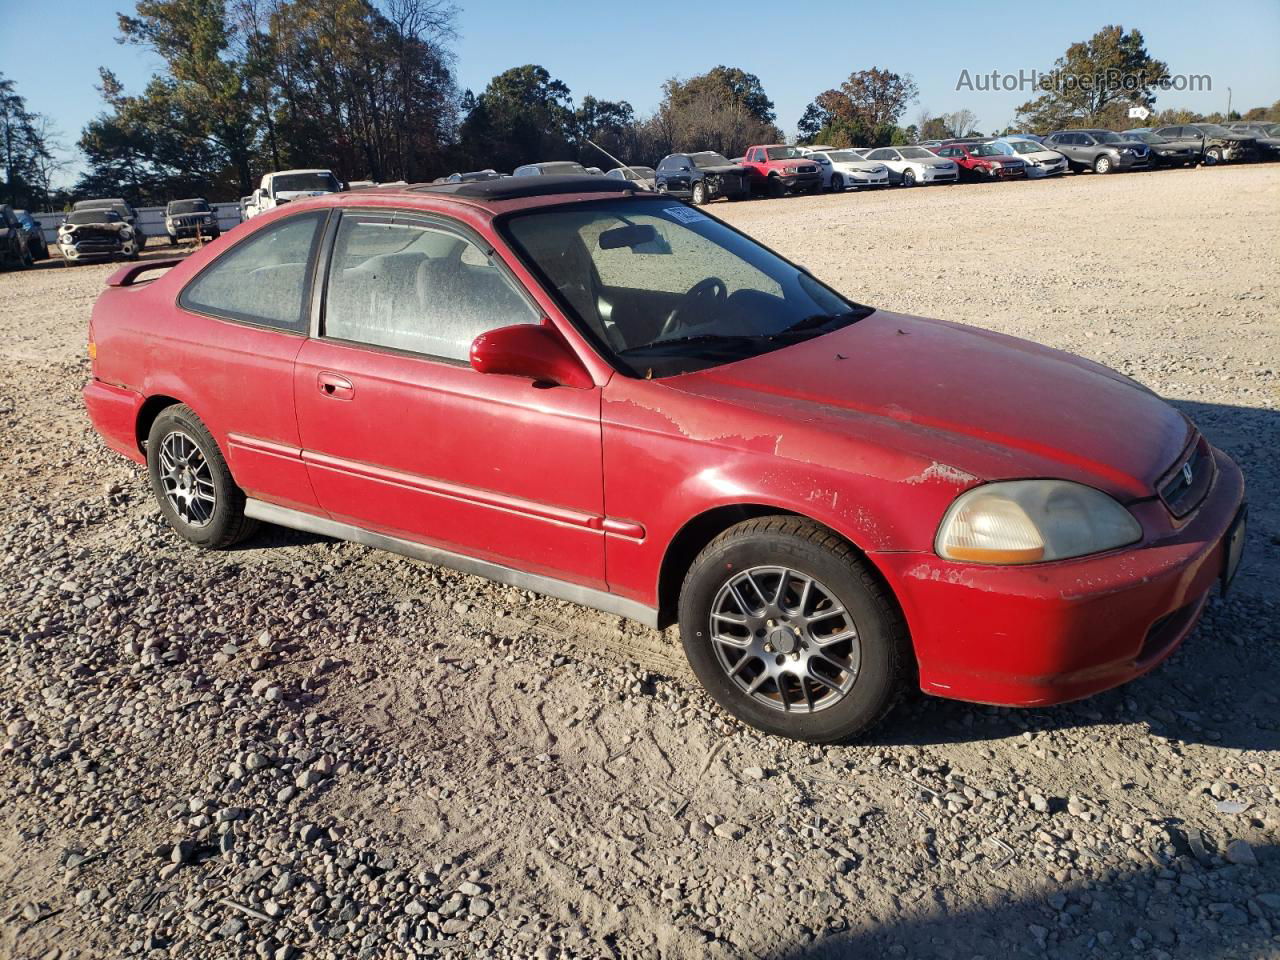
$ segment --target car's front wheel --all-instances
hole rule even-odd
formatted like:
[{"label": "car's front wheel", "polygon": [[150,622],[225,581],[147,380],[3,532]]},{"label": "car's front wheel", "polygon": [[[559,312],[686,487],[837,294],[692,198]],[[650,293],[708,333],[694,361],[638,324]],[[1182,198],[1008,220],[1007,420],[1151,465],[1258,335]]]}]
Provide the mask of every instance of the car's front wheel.
[{"label": "car's front wheel", "polygon": [[743,521],[721,534],[700,553],[687,574],[680,597],[679,620],[684,649],[694,671],[711,696],[730,713],[765,732],[818,743],[845,741],[868,729],[884,716],[904,687],[908,650],[905,625],[885,586],[849,544],[831,532],[800,517],[775,516]]},{"label": "car's front wheel", "polygon": [[843,192],[845,189],[845,185],[841,174],[832,174],[830,185],[830,189],[834,192]]},{"label": "car's front wheel", "polygon": [[692,188],[692,203],[699,206],[704,205],[708,202],[708,197],[706,185],[703,181],[697,181]]},{"label": "car's front wheel", "polygon": [[908,168],[903,171],[902,178],[902,185],[905,187],[915,187],[917,180],[917,176],[914,170],[910,168]]},{"label": "car's front wheel", "polygon": [[1204,161],[1205,165],[1216,165],[1223,162],[1223,154],[1221,148],[1217,147],[1211,147],[1205,152]]},{"label": "car's front wheel", "polygon": [[1093,166],[1094,172],[1100,174],[1107,174],[1112,172],[1113,166],[1111,159],[1105,155],[1099,155],[1095,160]]},{"label": "car's front wheel", "polygon": [[257,523],[244,515],[245,494],[236,484],[210,432],[193,410],[183,403],[165,408],[157,417],[149,430],[146,454],[151,487],[166,520],[184,539],[203,548],[222,549],[240,542],[256,529]]}]

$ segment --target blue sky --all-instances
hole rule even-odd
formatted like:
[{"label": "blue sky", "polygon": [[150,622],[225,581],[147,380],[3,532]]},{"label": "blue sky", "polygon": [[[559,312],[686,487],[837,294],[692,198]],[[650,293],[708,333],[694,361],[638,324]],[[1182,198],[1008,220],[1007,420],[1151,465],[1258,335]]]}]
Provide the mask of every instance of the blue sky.
[{"label": "blue sky", "polygon": [[[1162,94],[1159,106],[1182,106],[1206,112],[1225,109],[1230,86],[1233,106],[1245,109],[1280,99],[1280,1],[1241,0],[1215,8],[1187,0],[1127,2],[1122,15],[1079,4],[1044,2],[1000,5],[1003,15],[981,16],[981,4],[952,2],[870,3],[752,0],[680,8],[682,24],[665,22],[660,4],[602,4],[599,15],[582,15],[593,8],[580,1],[462,0],[456,68],[460,86],[478,91],[499,71],[524,63],[539,63],[568,84],[577,100],[588,93],[607,99],[627,99],[642,114],[656,106],[662,81],[673,75],[688,77],[723,62],[759,75],[776,106],[780,124],[790,135],[807,102],[854,70],[875,65],[915,76],[921,100],[908,110],[904,123],[913,120],[923,105],[936,114],[967,107],[978,116],[977,129],[1002,128],[1029,93],[956,90],[962,69],[972,74],[1048,69],[1067,46],[1113,21],[1142,30],[1151,53],[1167,62],[1173,74],[1210,74],[1212,91]],[[116,11],[133,8],[126,0],[64,0],[58,4],[0,0],[0,71],[14,81],[32,109],[53,117],[69,146],[102,105],[95,88],[98,65],[110,66],[130,91],[140,90],[159,63],[144,51],[116,44]],[[787,10],[786,19],[773,19],[777,10]]]}]

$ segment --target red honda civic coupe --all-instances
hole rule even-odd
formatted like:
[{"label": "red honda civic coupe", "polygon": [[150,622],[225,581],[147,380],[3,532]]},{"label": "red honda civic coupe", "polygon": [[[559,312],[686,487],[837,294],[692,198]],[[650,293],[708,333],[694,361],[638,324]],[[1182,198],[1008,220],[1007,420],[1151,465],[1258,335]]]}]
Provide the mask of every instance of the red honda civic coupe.
[{"label": "red honda civic coupe", "polygon": [[771,733],[824,743],[849,738],[876,722],[910,681],[935,695],[1003,705],[1043,705],[1079,698],[1133,679],[1165,659],[1192,630],[1214,585],[1230,581],[1243,545],[1244,487],[1241,471],[1159,396],[1108,368],[1040,345],[953,323],[896,314],[855,303],[738,231],[684,203],[603,178],[545,177],[343,193],[278,208],[182,261],[134,264],[114,274],[92,312],[87,410],[107,444],[146,467],[159,508],[177,533],[202,548],[229,547],[266,522],[365,543],[659,625],[678,622],[686,654],[707,691],[732,714]]}]

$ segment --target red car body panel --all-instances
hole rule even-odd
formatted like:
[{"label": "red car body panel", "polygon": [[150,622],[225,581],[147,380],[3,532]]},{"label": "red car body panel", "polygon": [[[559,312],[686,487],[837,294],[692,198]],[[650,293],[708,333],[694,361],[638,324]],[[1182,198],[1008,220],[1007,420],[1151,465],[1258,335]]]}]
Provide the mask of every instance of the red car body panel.
[{"label": "red car body panel", "polygon": [[[84,398],[92,420],[111,447],[142,463],[139,424],[149,406],[173,400],[189,404],[210,428],[241,487],[253,499],[622,597],[644,608],[669,610],[663,570],[682,534],[723,508],[799,513],[827,526],[859,548],[882,576],[903,610],[917,655],[922,689],[935,694],[994,703],[1039,704],[1085,696],[1154,667],[1189,632],[1223,563],[1223,539],[1243,500],[1243,478],[1220,452],[1213,485],[1198,509],[1176,521],[1154,490],[1198,436],[1188,421],[1149,391],[1098,364],[1020,340],[951,323],[877,312],[843,329],[756,357],[666,379],[637,379],[613,372],[509,247],[494,219],[513,210],[596,197],[575,195],[479,202],[424,193],[365,192],[288,205],[256,219],[152,281],[108,288],[95,306],[90,336],[97,354]],[[449,216],[482,236],[539,305],[548,335],[561,338],[587,371],[576,386],[544,387],[525,377],[481,373],[464,364],[260,328],[193,313],[177,306],[179,292],[214,256],[281,216],[331,206],[392,206]],[[1096,556],[1018,568],[946,562],[932,548],[940,518],[959,493],[982,482],[1029,477],[1061,478],[1095,486],[1128,505],[1143,527],[1142,544]]]},{"label": "red car body panel", "polygon": [[[933,147],[931,151],[957,163],[961,176],[966,176],[970,179],[1011,179],[1027,177],[1025,162],[1018,157],[1008,156],[975,156],[972,152],[973,144],[959,143],[945,143],[938,147]],[[954,153],[940,154],[943,149],[956,151]]]}]

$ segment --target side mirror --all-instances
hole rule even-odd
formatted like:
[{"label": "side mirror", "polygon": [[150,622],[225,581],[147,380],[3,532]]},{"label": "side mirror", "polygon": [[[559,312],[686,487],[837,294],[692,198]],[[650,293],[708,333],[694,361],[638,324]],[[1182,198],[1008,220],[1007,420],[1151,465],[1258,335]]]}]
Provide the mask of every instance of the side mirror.
[{"label": "side mirror", "polygon": [[470,348],[470,365],[478,372],[486,374],[503,374],[532,379],[535,384],[587,388],[593,385],[590,374],[555,329],[546,325],[518,324],[489,331],[476,337]]}]

